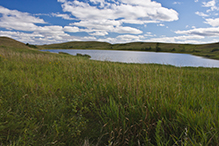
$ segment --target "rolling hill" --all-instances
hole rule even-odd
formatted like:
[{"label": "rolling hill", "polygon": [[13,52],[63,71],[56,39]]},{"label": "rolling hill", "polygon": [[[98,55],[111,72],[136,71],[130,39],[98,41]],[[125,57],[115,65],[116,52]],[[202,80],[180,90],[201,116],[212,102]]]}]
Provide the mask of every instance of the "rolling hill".
[{"label": "rolling hill", "polygon": [[164,43],[160,43],[140,42],[136,42],[120,44],[112,44],[104,42],[96,42],[92,41],[94,42],[69,42],[57,44],[43,45],[38,47],[40,48],[47,49],[93,49],[112,50],[124,50],[143,51],[163,52],[182,53],[186,53],[215,59],[219,59],[219,43],[205,44],[198,45],[188,44],[182,44]]},{"label": "rolling hill", "polygon": [[21,48],[25,49],[29,49],[29,47],[23,43],[20,42],[10,38],[6,37],[0,37],[0,47],[10,47],[19,48],[17,49]]},{"label": "rolling hill", "polygon": [[34,46],[36,45],[28,45],[10,38],[6,37],[0,37],[0,47],[7,47],[17,49],[21,49],[25,52],[25,49],[30,49],[34,50],[39,49],[89,49],[110,50],[122,50],[143,51],[164,52],[180,53],[184,53],[196,55],[214,59],[219,59],[219,43],[205,44],[198,45],[188,44],[182,44],[164,43],[136,42],[120,44],[112,44],[105,42],[89,41],[85,42],[81,41],[69,42],[56,44],[42,45]]}]

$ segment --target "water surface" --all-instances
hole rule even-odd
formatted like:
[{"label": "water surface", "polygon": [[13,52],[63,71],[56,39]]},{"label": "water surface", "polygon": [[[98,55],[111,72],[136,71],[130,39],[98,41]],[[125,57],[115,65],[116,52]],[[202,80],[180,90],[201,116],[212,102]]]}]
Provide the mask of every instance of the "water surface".
[{"label": "water surface", "polygon": [[187,66],[192,67],[214,67],[219,68],[219,60],[209,59],[201,57],[188,54],[172,53],[161,53],[153,52],[133,51],[124,51],[104,50],[85,50],[65,49],[62,49],[58,50],[41,50],[44,51],[54,52],[52,53],[64,52],[72,55],[76,55],[77,53],[90,55],[92,60],[107,61],[116,62],[129,63],[154,64],[160,64],[171,65],[179,67],[183,67]]}]

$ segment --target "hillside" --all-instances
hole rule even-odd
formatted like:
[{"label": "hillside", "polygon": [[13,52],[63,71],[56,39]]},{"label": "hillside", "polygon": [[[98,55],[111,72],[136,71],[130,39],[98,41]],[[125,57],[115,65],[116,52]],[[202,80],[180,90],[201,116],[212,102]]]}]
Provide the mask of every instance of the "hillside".
[{"label": "hillside", "polygon": [[0,47],[11,47],[20,48],[29,49],[29,47],[25,45],[25,44],[10,38],[6,37],[0,37]]},{"label": "hillside", "polygon": [[0,37],[0,48],[1,48],[14,51],[21,52],[26,52],[30,51],[35,52],[40,52],[37,50],[37,46],[33,45],[25,44],[21,42],[15,40],[11,38],[5,37]]},{"label": "hillside", "polygon": [[40,47],[44,48],[63,49],[110,49],[112,45],[109,43],[104,42],[90,41],[85,42],[83,41],[79,42],[81,41],[76,41],[74,42],[69,42],[57,44],[53,44],[40,46]]},{"label": "hillside", "polygon": [[105,42],[90,41],[86,42],[78,42],[80,41],[73,42],[69,42],[56,44],[44,45],[34,46],[36,45],[28,45],[7,37],[0,37],[0,47],[4,47],[8,48],[19,49],[24,51],[28,49],[34,50],[39,49],[89,49],[110,50],[124,50],[143,51],[164,52],[180,53],[184,53],[196,55],[214,59],[219,59],[219,43],[205,44],[201,45],[183,44],[163,43],[138,42],[127,43],[121,44],[112,44]]}]

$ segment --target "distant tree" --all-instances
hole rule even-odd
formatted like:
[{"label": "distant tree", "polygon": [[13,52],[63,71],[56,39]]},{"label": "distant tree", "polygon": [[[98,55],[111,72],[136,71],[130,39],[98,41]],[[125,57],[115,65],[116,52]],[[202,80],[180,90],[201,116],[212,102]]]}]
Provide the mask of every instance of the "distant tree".
[{"label": "distant tree", "polygon": [[27,43],[26,42],[26,46],[33,48],[37,48],[37,46]]},{"label": "distant tree", "polygon": [[211,52],[219,51],[219,49],[213,49]]},{"label": "distant tree", "polygon": [[176,51],[176,49],[174,47],[171,51],[174,52],[172,51]]},{"label": "distant tree", "polygon": [[161,51],[161,48],[158,46],[161,44],[157,43],[156,46],[156,50],[154,51],[159,52]]}]

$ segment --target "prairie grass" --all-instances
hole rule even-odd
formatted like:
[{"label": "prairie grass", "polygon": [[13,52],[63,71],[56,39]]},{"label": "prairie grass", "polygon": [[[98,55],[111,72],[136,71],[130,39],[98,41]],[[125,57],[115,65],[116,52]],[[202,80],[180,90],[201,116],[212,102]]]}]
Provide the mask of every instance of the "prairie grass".
[{"label": "prairie grass", "polygon": [[92,145],[105,145],[118,146],[122,145],[145,146],[156,145],[160,146],[167,145],[178,145],[182,146],[191,145],[199,145],[208,146],[219,145],[219,80],[219,69],[213,68],[182,68],[170,66],[151,64],[132,64],[105,62],[94,61],[83,57],[78,57],[62,54],[55,54],[26,49],[24,50],[11,47],[0,47],[0,145]]}]

